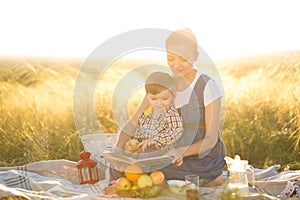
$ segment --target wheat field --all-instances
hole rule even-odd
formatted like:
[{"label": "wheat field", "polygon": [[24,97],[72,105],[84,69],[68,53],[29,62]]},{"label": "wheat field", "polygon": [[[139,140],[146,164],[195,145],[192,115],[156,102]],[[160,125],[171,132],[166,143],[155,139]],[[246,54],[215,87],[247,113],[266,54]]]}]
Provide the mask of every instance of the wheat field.
[{"label": "wheat field", "polygon": [[[292,169],[300,169],[300,52],[296,51],[285,52],[218,61],[216,64],[223,82],[226,102],[226,115],[222,134],[227,150],[228,156],[232,157],[236,154],[249,161],[253,166],[262,168],[271,165],[279,164],[283,167],[288,166]],[[73,97],[74,87],[79,70],[84,61],[83,59],[34,58],[6,57],[0,59],[0,166],[6,166],[19,165],[31,162],[50,159],[67,159],[75,161],[79,160],[79,152],[84,150],[74,123],[73,110]],[[97,91],[95,97],[97,118],[103,132],[113,133],[117,131],[116,119],[111,108],[112,91],[118,78],[125,72],[141,61],[123,61],[112,67],[108,77],[102,77],[102,81],[105,85],[104,89]],[[130,101],[129,112],[133,113],[139,103],[141,95],[138,91]]]}]

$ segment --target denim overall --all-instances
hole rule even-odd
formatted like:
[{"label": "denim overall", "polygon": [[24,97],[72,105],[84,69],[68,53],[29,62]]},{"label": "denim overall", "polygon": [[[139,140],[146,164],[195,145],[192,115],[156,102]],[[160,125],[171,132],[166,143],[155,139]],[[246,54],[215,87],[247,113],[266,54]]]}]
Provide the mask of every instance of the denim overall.
[{"label": "denim overall", "polygon": [[[183,180],[185,179],[185,175],[192,174],[198,175],[199,179],[203,181],[202,184],[204,185],[212,181],[216,178],[221,175],[224,167],[226,163],[224,159],[226,151],[222,140],[219,132],[219,136],[217,142],[213,148],[209,151],[196,155],[189,156],[184,158],[182,166],[178,166],[171,164],[164,168],[162,170],[165,176],[168,180],[172,179]],[[204,89],[206,84],[210,79],[207,75],[202,74],[197,81],[188,104],[178,109],[183,119],[183,133],[182,137],[178,140],[174,147],[188,146],[204,138],[205,134],[205,110],[203,94]]]}]

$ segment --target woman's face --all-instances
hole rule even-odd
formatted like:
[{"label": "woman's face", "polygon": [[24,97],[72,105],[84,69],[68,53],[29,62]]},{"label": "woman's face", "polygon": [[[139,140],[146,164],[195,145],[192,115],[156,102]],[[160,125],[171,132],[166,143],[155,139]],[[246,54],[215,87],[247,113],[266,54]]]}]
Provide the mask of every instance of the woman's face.
[{"label": "woman's face", "polygon": [[172,46],[167,49],[167,61],[170,68],[173,72],[176,75],[185,77],[190,74],[193,70],[194,69],[193,64],[197,59],[198,57],[198,52],[192,51],[191,50],[186,48],[183,46]]}]

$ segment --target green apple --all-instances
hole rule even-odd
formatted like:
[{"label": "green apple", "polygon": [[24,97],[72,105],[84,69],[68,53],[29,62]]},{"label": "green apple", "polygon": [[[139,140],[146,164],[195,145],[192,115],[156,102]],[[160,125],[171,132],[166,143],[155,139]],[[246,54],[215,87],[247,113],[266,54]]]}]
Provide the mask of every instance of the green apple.
[{"label": "green apple", "polygon": [[150,176],[145,174],[141,176],[140,176],[137,182],[138,187],[140,188],[151,187],[153,184],[153,182]]}]

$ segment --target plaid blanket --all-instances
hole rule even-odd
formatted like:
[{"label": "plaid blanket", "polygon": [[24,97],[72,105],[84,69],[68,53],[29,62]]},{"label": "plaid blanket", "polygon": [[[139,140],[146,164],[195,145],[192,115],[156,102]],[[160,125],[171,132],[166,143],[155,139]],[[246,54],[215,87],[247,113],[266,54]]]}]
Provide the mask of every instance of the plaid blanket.
[{"label": "plaid blanket", "polygon": [[[119,199],[125,199],[127,198],[108,197],[103,194],[102,190],[108,183],[105,179],[93,185],[88,184],[80,186],[77,173],[76,163],[66,160],[50,160],[26,164],[25,166],[5,167],[0,167],[0,199],[5,199],[12,196],[19,197],[19,199],[102,199],[106,199],[110,198]],[[278,173],[276,166],[273,166],[265,169],[256,169],[255,174],[256,180],[256,187],[250,191],[256,193],[263,193],[267,199],[273,199],[285,189],[288,181],[300,179],[300,171],[289,171]],[[200,192],[205,199],[215,199],[222,191],[223,187],[211,187],[209,188],[200,188]],[[181,197],[172,193],[166,188],[157,199],[162,199],[166,200],[170,199],[185,199],[185,197]],[[226,175],[224,171],[224,179]]]}]

